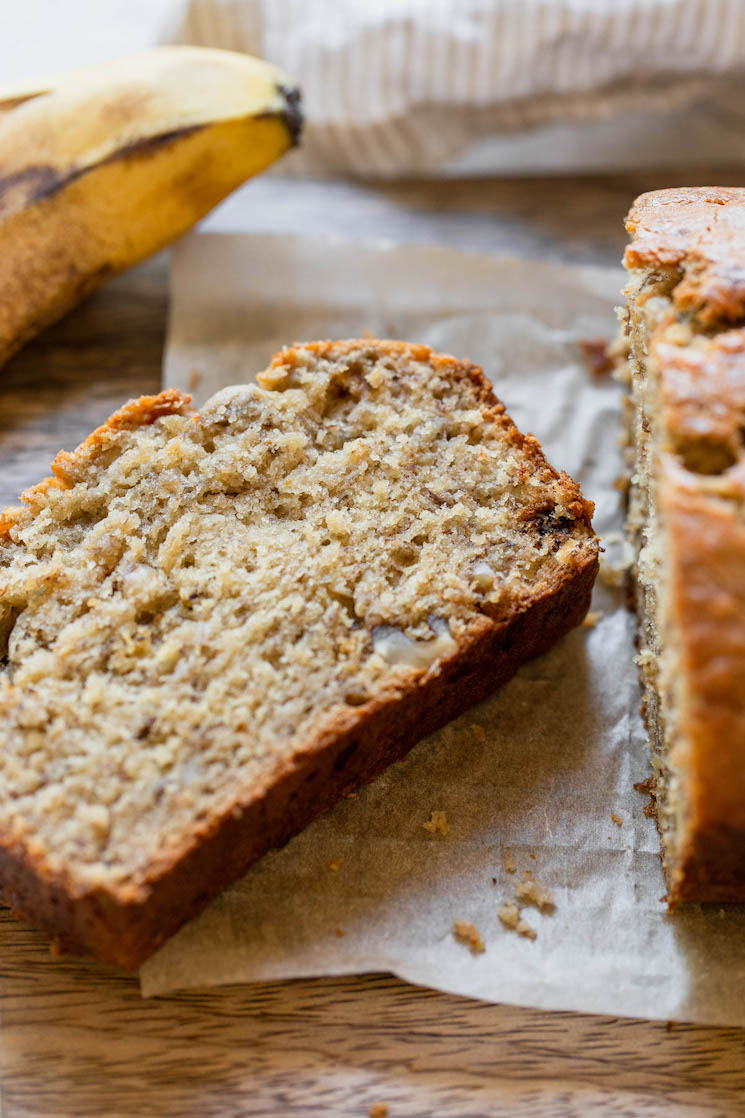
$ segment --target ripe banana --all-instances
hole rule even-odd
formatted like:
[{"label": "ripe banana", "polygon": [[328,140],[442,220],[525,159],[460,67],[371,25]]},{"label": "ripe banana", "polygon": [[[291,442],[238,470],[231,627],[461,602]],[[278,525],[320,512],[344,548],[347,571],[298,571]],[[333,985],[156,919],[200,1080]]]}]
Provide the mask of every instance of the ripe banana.
[{"label": "ripe banana", "polygon": [[281,156],[298,138],[302,122],[298,92],[275,67],[246,55],[204,48],[161,47],[127,59],[90,67],[63,78],[18,91],[0,91],[0,364],[42,328],[56,320],[102,281],[150,255],[187,230],[237,186]]}]

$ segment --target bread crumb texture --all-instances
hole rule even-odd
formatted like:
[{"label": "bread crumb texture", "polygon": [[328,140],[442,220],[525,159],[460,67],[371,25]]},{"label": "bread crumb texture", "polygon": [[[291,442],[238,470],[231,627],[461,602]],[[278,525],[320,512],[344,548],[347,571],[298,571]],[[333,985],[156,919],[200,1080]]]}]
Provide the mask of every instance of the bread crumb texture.
[{"label": "bread crumb texture", "polygon": [[423,824],[424,829],[430,833],[442,837],[446,837],[451,829],[447,819],[446,813],[441,811],[432,811],[429,820]]},{"label": "bread crumb texture", "polygon": [[369,1118],[388,1118],[389,1114],[389,1107],[387,1103],[383,1102],[375,1102],[370,1105],[368,1113]]},{"label": "bread crumb texture", "polygon": [[532,871],[525,871],[522,875],[522,879],[514,884],[515,895],[518,901],[526,905],[533,905],[541,911],[552,911],[555,904],[554,894],[534,878]]},{"label": "bread crumb texture", "polygon": [[517,904],[510,902],[505,902],[498,910],[498,917],[505,928],[511,931],[515,931],[519,936],[535,941],[537,933],[521,916],[521,911]]},{"label": "bread crumb texture", "polygon": [[312,743],[363,716],[368,703],[406,687],[463,650],[485,619],[506,620],[586,567],[598,553],[587,506],[574,483],[548,466],[535,440],[521,436],[492,395],[480,371],[420,347],[361,342],[301,346],[278,355],[256,385],[229,388],[215,395],[197,416],[176,391],[130,403],[73,453],[57,456],[53,478],[24,494],[24,504],[0,517],[0,830],[2,841],[80,890],[148,882],[227,813],[238,811]]},{"label": "bread crumb texture", "polygon": [[468,946],[473,954],[479,954],[485,952],[486,948],[483,939],[474,924],[464,921],[455,921],[453,928],[453,935],[458,942]]},{"label": "bread crumb texture", "polygon": [[615,367],[614,357],[611,346],[611,340],[603,335],[579,340],[579,348],[587,369],[595,376],[603,376],[613,371]]},{"label": "bread crumb texture", "polygon": [[507,849],[504,855],[504,865],[505,871],[509,874],[514,874],[516,871],[516,862],[511,850]]}]

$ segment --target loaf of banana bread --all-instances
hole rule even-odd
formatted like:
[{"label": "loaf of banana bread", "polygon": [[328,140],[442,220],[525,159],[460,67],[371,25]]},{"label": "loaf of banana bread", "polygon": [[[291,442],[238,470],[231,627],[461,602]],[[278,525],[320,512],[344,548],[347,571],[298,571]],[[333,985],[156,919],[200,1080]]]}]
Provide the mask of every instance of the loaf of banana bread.
[{"label": "loaf of banana bread", "polygon": [[669,905],[685,901],[745,902],[745,189],[667,189],[638,198],[626,222],[632,239],[624,260],[629,271],[627,325],[631,343],[634,461],[628,526],[638,553],[636,572],[640,639],[639,659],[656,784],[655,795]]},{"label": "loaf of banana bread", "polygon": [[53,473],[0,519],[0,888],[5,901],[69,948],[131,969],[271,846],[281,843],[344,794],[400,758],[421,738],[487,695],[584,617],[596,571],[598,546],[590,524],[591,507],[572,480],[549,466],[536,439],[519,433],[478,368],[419,346],[362,340],[299,346],[278,354],[256,384],[225,389],[195,414],[177,391],[131,401],[73,452],[58,455]]}]

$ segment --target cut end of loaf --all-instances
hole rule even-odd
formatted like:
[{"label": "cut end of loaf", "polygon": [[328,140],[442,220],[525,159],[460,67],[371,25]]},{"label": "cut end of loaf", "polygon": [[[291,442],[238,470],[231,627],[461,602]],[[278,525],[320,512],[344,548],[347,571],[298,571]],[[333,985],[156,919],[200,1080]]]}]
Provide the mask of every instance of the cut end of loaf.
[{"label": "cut end of loaf", "polygon": [[517,431],[479,369],[421,346],[363,340],[292,347],[278,355],[254,386],[226,388],[194,415],[186,398],[172,392],[129,404],[71,454],[57,457],[54,480],[24,494],[24,506],[6,513],[0,602],[4,663],[0,680],[0,826],[5,894],[34,919],[75,946],[124,965],[133,965],[270,846],[281,842],[361,780],[369,779],[430,732],[488,693],[585,616],[596,568],[598,545],[590,525],[591,508],[573,481],[548,465],[536,440]]},{"label": "cut end of loaf", "polygon": [[661,191],[638,199],[627,222],[634,237],[625,257],[631,274],[627,292],[632,390],[634,460],[628,524],[638,555],[639,664],[656,781],[657,813],[669,901],[745,901],[745,577],[745,529],[742,512],[745,496],[745,286],[742,281],[745,252],[745,191],[712,189]]}]

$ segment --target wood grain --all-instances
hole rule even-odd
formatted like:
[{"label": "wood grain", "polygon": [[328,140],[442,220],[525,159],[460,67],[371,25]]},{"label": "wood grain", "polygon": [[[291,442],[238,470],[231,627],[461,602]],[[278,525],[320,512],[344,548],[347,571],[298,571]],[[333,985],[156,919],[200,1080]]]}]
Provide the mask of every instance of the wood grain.
[{"label": "wood grain", "polygon": [[125,400],[158,389],[167,305],[167,269],[165,256],[160,256],[96,292],[81,306],[22,350],[0,372],[0,505],[16,502],[22,489],[48,474],[50,461],[60,448],[71,449]]},{"label": "wood grain", "polygon": [[3,1000],[1,1056],[4,1116],[170,1115],[365,1115],[371,1102],[388,1101],[392,1118],[459,1115],[681,1115],[745,1114],[745,1037],[740,1030],[678,1026],[669,1031],[665,1024],[491,1006],[412,987],[386,976],[303,981],[215,990],[143,1002],[136,981],[75,960],[53,960],[39,935],[0,919]]},{"label": "wood grain", "polygon": [[[53,959],[43,938],[0,911],[0,1113],[3,1118],[144,1115],[365,1117],[372,1102],[387,1101],[391,1118],[535,1115],[745,1115],[745,1031],[679,1026],[487,1005],[412,987],[386,976],[294,982],[208,991],[144,1002],[135,979],[74,959]],[[232,204],[245,229],[286,231],[307,230],[446,243],[471,248],[613,264],[623,242],[621,218],[636,192],[677,181],[670,173],[597,179],[391,185],[306,183],[257,180]],[[107,285],[76,311],[21,352],[0,374],[0,504],[15,501],[21,489],[43,477],[56,450],[72,447],[124,400],[158,387],[167,302],[166,261],[162,257]],[[738,171],[697,173],[696,181],[737,182]]]}]

